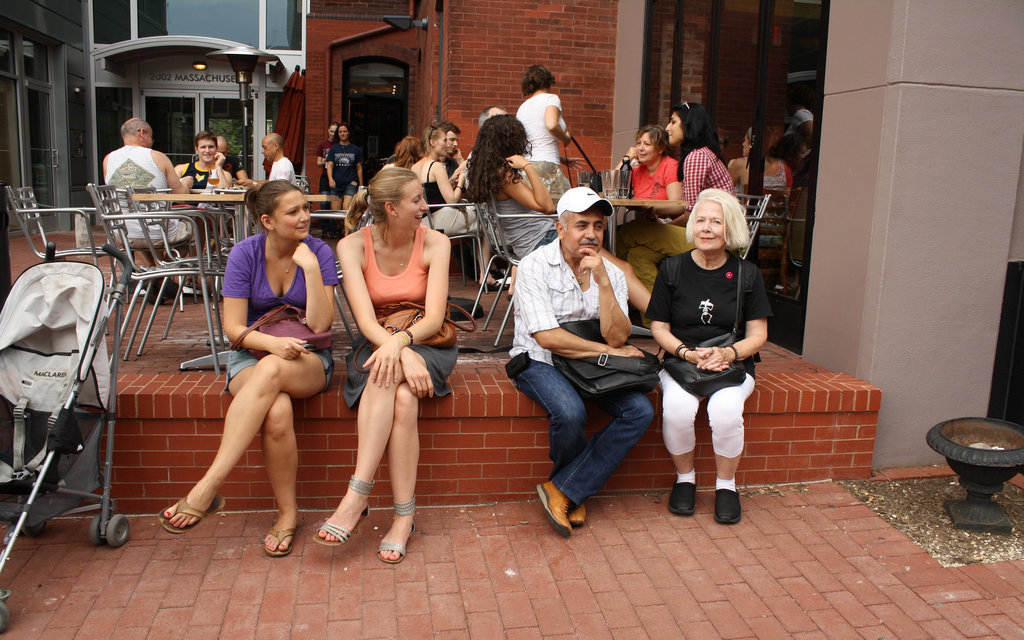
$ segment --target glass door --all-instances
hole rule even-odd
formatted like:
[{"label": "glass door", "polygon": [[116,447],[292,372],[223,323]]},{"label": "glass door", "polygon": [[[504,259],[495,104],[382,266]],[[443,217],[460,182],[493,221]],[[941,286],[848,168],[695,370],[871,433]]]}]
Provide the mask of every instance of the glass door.
[{"label": "glass door", "polygon": [[[241,103],[236,94],[232,97],[215,97],[208,94],[203,94],[202,99],[203,110],[202,119],[205,128],[219,136],[223,136],[227,139],[229,146],[229,154],[240,157],[242,152],[243,122],[243,111]],[[247,159],[242,159],[242,165],[248,174],[252,177],[251,156]],[[249,114],[248,130],[252,136],[253,128],[252,110]],[[254,146],[250,139],[248,148],[251,155]]]},{"label": "glass door", "polygon": [[198,121],[196,110],[199,102],[197,94],[173,95],[145,95],[145,118],[153,128],[154,134],[153,148],[166,154],[174,165],[190,162],[194,154],[193,136],[198,132],[196,125]]},{"label": "glass door", "polygon": [[16,187],[23,186],[19,170],[18,151],[18,117],[16,81],[12,79],[0,78],[0,180]]},{"label": "glass door", "polygon": [[31,171],[30,179],[37,201],[43,204],[55,206],[54,179],[59,160],[58,152],[54,145],[51,106],[52,102],[50,92],[31,88],[27,92],[28,107],[27,111],[29,148],[29,164]]}]

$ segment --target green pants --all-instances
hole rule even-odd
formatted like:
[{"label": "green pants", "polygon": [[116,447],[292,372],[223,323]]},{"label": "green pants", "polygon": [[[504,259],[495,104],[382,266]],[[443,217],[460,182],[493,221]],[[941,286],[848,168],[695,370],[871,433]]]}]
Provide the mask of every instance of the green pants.
[{"label": "green pants", "polygon": [[691,250],[695,247],[686,241],[686,232],[685,227],[654,222],[632,221],[618,228],[616,238],[616,253],[618,257],[628,262],[634,269],[636,275],[648,289],[652,291],[660,263],[666,258]]}]

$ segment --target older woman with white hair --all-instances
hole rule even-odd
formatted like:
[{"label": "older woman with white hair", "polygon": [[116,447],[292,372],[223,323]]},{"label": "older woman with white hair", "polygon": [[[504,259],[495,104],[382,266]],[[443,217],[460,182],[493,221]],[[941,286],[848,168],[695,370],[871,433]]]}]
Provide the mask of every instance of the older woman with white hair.
[{"label": "older woman with white hair", "polygon": [[[686,228],[686,239],[696,248],[662,261],[647,311],[653,336],[666,353],[689,362],[701,370],[722,371],[735,362],[745,370],[741,383],[719,389],[708,395],[707,409],[717,470],[715,520],[727,525],[739,522],[742,510],[734,478],[744,446],[743,404],[754,389],[754,356],[767,340],[767,320],[771,310],[757,266],[739,258],[731,251],[747,245],[751,240],[742,206],[733,194],[720,189],[706,189],[698,195]],[[660,374],[663,403],[663,437],[678,474],[669,500],[669,510],[679,515],[692,515],[695,509],[696,478],[694,466],[695,418],[702,397],[687,391],[664,368]],[[699,347],[701,343],[730,333],[737,327],[736,340],[730,346]],[[737,323],[738,291],[742,290],[742,316]]]}]

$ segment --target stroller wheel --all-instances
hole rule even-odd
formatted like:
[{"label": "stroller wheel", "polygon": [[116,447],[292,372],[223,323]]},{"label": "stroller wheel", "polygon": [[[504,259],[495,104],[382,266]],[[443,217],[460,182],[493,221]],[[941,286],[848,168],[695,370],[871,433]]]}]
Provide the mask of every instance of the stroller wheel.
[{"label": "stroller wheel", "polygon": [[116,514],[110,518],[107,524],[106,531],[106,541],[109,546],[115,548],[122,546],[128,540],[129,536],[130,523],[124,515],[120,514]]},{"label": "stroller wheel", "polygon": [[98,514],[91,520],[88,532],[89,539],[94,545],[99,546],[104,543],[104,539],[101,530],[100,532],[101,522],[101,515]]},{"label": "stroller wheel", "polygon": [[45,528],[47,520],[46,522],[45,520],[35,525],[28,525],[27,523],[22,526],[22,532],[30,537],[37,537],[42,534]]}]

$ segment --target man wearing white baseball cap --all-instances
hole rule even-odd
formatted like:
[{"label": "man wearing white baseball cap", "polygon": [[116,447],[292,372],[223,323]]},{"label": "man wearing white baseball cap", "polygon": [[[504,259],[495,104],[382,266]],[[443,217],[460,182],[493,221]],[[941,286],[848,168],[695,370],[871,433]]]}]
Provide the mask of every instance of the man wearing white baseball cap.
[{"label": "man wearing white baseball cap", "polygon": [[[607,217],[613,214],[612,204],[587,187],[569,189],[559,200],[557,229],[559,241],[544,245],[523,258],[519,265],[515,304],[515,334],[507,373],[519,389],[543,408],[549,417],[549,454],[554,464],[548,480],[536,488],[552,526],[562,537],[569,537],[572,527],[585,524],[585,500],[599,490],[649,426],[655,413],[645,394],[635,391],[608,393],[592,401],[612,417],[611,422],[588,440],[584,431],[587,421],[586,407],[575,387],[552,365],[552,353],[572,359],[607,354],[642,358],[642,352],[626,342],[631,330],[627,307],[627,286],[625,274],[610,261],[601,258],[600,253]],[[603,342],[588,341],[560,327],[559,322],[600,319]]]}]

